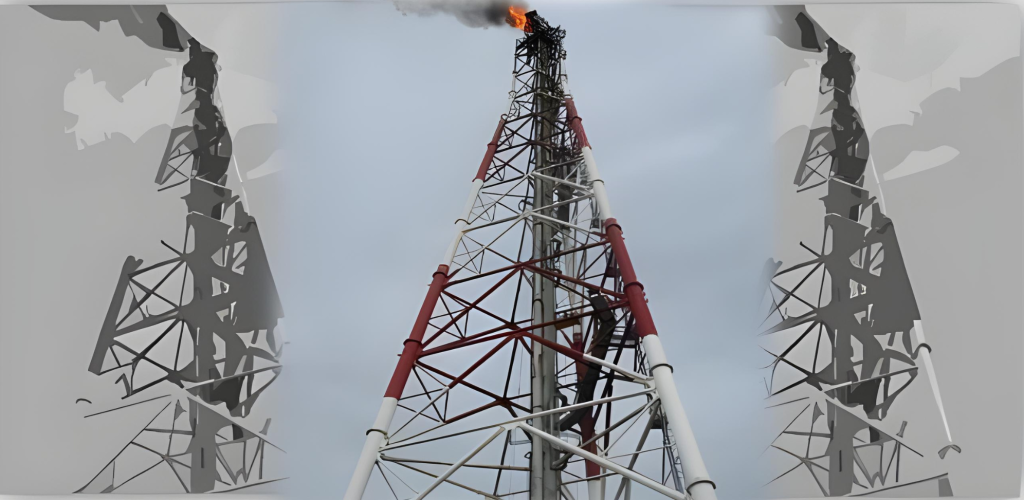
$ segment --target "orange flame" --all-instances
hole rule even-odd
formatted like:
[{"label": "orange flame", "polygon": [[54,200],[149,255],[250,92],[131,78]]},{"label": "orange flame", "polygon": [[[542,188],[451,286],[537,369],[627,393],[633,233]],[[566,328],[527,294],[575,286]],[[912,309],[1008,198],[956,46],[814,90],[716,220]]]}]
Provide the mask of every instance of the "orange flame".
[{"label": "orange flame", "polygon": [[526,11],[524,8],[512,5],[508,9],[508,14],[506,17],[506,22],[513,27],[525,31],[527,20],[525,15]]}]

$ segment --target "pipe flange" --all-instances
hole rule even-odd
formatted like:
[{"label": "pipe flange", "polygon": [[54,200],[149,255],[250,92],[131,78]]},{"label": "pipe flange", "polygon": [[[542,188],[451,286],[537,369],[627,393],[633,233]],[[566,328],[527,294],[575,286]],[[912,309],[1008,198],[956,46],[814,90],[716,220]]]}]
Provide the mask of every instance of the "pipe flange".
[{"label": "pipe flange", "polygon": [[624,284],[623,289],[624,290],[632,286],[638,286],[641,290],[645,290],[643,284],[638,281],[635,280],[628,283]]},{"label": "pipe flange", "polygon": [[674,369],[671,364],[665,363],[660,363],[653,366],[652,366],[650,370],[652,374],[658,368],[664,366],[668,367],[670,370],[670,372],[674,373]]},{"label": "pipe flange", "polygon": [[694,486],[701,483],[707,483],[711,485],[713,489],[717,489],[717,485],[709,478],[703,477],[697,477],[686,487],[687,493],[690,493],[690,489]]}]

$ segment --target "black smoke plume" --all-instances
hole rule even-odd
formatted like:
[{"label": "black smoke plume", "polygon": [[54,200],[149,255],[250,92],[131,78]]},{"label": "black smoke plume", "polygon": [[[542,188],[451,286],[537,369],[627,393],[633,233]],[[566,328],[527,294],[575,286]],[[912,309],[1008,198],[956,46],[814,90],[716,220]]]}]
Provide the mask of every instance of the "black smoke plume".
[{"label": "black smoke plume", "polygon": [[526,4],[522,2],[510,2],[506,0],[394,0],[395,7],[405,14],[414,14],[424,16],[439,14],[448,14],[453,16],[464,25],[475,28],[485,28],[495,26],[507,26],[505,19],[509,11],[509,7],[514,5],[525,9]]}]

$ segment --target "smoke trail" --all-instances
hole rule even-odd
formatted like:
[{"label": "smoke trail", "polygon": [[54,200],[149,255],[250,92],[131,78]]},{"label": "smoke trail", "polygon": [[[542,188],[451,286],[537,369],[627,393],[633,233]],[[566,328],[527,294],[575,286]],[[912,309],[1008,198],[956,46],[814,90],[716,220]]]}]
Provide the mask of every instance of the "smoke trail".
[{"label": "smoke trail", "polygon": [[788,5],[784,6],[775,6],[770,10],[772,21],[769,31],[771,35],[776,37],[789,47],[798,50],[820,52],[826,48],[826,40],[830,37],[807,12],[805,6],[799,5]]},{"label": "smoke trail", "polygon": [[117,22],[126,37],[136,37],[149,46],[156,49],[183,52],[191,36],[169,14],[165,5],[108,5],[104,6],[90,5],[45,5],[31,7],[45,16],[58,21],[82,21],[99,32],[101,22]]},{"label": "smoke trail", "polygon": [[474,28],[485,28],[493,26],[502,26],[506,24],[505,20],[511,6],[526,8],[526,4],[519,2],[510,2],[506,0],[394,0],[395,7],[404,14],[414,14],[424,16],[429,16],[437,14],[445,14],[452,15],[464,25]]}]

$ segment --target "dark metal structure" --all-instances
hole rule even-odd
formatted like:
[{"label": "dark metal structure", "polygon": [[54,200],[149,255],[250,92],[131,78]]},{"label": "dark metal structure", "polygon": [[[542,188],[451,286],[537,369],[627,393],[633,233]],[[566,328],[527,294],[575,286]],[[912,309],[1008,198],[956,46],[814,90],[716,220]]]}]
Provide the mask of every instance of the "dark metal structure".
[{"label": "dark metal structure", "polygon": [[[801,51],[824,52],[828,57],[821,67],[819,111],[830,124],[812,129],[794,180],[798,193],[817,194],[824,205],[823,232],[819,249],[800,243],[809,255],[808,260],[783,268],[783,263],[770,260],[766,267],[768,311],[766,335],[788,335],[782,350],[765,349],[774,359],[766,386],[775,409],[798,403],[804,408],[771,445],[798,462],[782,476],[805,467],[825,496],[874,493],[895,488],[911,488],[926,496],[953,496],[949,480],[945,473],[923,479],[900,473],[901,461],[914,456],[924,459],[923,451],[904,437],[908,420],[895,425],[887,416],[891,407],[922,373],[926,372],[946,433],[938,454],[940,459],[957,446],[952,443],[930,361],[930,346],[924,342],[921,318],[892,219],[883,214],[882,205],[864,186],[870,146],[852,94],[856,78],[855,55],[826,34],[801,7],[776,7],[781,21],[779,37]],[[797,449],[790,445],[793,436],[807,441]]]},{"label": "dark metal structure", "polygon": [[284,316],[255,218],[248,214],[242,200],[226,187],[232,152],[231,138],[217,103],[217,54],[191,37],[165,12],[148,11],[144,26],[160,34],[165,50],[188,51],[189,60],[182,68],[181,108],[156,177],[161,192],[182,186],[185,190],[185,234],[180,247],[161,242],[169,251],[168,259],[148,265],[131,256],[126,259],[89,365],[90,373],[115,379],[127,404],[86,416],[90,419],[132,406],[153,402],[154,416],[79,493],[115,493],[125,484],[157,474],[173,474],[181,488],[166,493],[224,491],[274,481],[264,473],[264,455],[276,447],[267,436],[272,419],[255,422],[250,417],[255,404],[279,374],[282,343],[278,320]]}]

